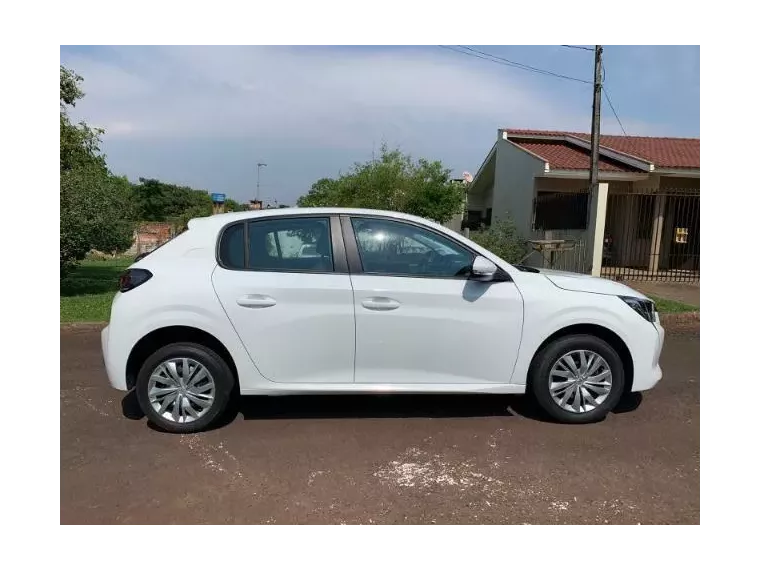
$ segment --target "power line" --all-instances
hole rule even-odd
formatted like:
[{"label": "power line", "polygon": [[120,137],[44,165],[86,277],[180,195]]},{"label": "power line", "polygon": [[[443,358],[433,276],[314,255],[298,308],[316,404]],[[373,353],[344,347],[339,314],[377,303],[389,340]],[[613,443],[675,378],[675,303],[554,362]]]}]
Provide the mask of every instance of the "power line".
[{"label": "power line", "polygon": [[627,136],[627,134],[613,105],[607,91],[606,87],[602,87],[602,90],[609,105],[624,135]]},{"label": "power line", "polygon": [[568,44],[559,44],[563,47],[569,47],[575,49],[580,49],[588,51],[594,51],[594,48],[592,48],[584,46],[572,46]]},{"label": "power line", "polygon": [[517,62],[491,54],[470,48],[466,46],[456,46],[468,51],[463,51],[450,46],[440,45],[437,47],[445,48],[460,54],[479,58],[490,62],[550,76],[588,84],[592,84],[593,82],[586,80],[556,73]]},{"label": "power line", "polygon": [[498,56],[469,47],[460,45],[459,48],[466,50],[469,52],[497,60],[525,70],[546,74],[553,74],[553,72],[533,67]]},{"label": "power line", "polygon": [[[474,57],[498,64],[523,70],[588,84],[592,84],[594,82],[565,75],[527,65],[469,47],[460,45],[455,47],[443,45],[437,47],[445,48],[460,54]],[[601,87],[606,99],[623,133],[628,136],[607,92],[606,88]],[[563,45],[562,47],[574,48],[592,51],[595,49],[579,46]],[[606,80],[606,70],[602,62],[602,70],[603,74],[602,83]]]},{"label": "power line", "polygon": [[474,53],[493,58],[493,59],[507,63],[522,69],[561,78],[590,84],[593,82],[560,74],[550,71],[538,68],[517,62],[509,60],[505,58],[484,52],[465,46],[457,46]]},{"label": "power line", "polygon": [[[612,103],[607,90],[604,86],[602,88],[606,99],[624,135],[627,136],[627,134]],[[602,61],[602,68],[603,74],[602,81],[603,85],[606,79],[606,69]]]}]

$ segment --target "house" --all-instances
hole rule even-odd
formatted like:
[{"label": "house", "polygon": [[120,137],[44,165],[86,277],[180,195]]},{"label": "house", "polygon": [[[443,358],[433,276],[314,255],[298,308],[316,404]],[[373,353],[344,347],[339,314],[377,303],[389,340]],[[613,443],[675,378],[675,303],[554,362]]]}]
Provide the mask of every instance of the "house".
[{"label": "house", "polygon": [[536,248],[562,240],[567,251],[557,253],[554,259],[544,254],[535,254],[540,262],[557,263],[565,269],[624,279],[657,279],[695,281],[699,279],[699,139],[601,135],[599,159],[599,193],[589,195],[590,135],[576,132],[500,129],[495,143],[469,186],[462,228],[486,226],[507,213],[514,220],[521,235],[532,242]]}]

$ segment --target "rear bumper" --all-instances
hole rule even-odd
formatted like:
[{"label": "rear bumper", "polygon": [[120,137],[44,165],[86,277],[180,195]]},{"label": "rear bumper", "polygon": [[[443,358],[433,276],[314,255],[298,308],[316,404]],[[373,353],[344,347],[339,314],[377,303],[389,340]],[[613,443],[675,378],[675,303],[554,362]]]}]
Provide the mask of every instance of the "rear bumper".
[{"label": "rear bumper", "polygon": [[113,388],[123,391],[127,391],[126,372],[126,360],[118,355],[114,353],[112,344],[109,349],[110,326],[106,326],[101,332],[101,343],[103,358],[109,383]]},{"label": "rear bumper", "polygon": [[661,379],[663,375],[659,362],[664,343],[664,330],[660,324],[658,319],[653,323],[656,334],[651,336],[651,342],[647,343],[647,347],[634,361],[634,380],[632,386],[632,391],[637,392],[648,390],[654,387]]}]

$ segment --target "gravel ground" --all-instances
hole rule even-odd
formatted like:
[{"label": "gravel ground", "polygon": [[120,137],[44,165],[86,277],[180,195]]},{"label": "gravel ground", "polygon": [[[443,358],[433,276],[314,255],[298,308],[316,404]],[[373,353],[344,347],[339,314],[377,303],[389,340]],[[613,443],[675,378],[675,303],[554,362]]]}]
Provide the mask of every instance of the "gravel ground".
[{"label": "gravel ground", "polygon": [[198,435],[178,436],[153,431],[140,416],[133,397],[110,389],[101,360],[98,326],[61,328],[61,520],[62,524],[102,523],[438,524],[699,523],[699,335],[691,332],[669,334],[662,360],[665,379],[642,399],[629,398],[617,412],[596,425],[564,426],[544,421],[524,398],[497,396],[364,396],[243,398],[239,415],[218,429]]}]

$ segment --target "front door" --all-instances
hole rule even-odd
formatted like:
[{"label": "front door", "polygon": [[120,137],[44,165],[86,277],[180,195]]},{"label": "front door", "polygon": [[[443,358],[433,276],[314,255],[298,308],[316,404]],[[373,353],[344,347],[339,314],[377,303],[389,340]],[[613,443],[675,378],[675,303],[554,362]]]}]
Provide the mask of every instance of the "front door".
[{"label": "front door", "polygon": [[475,254],[462,244],[445,235],[412,223],[380,218],[358,217],[344,218],[343,228],[349,259],[354,258],[351,278],[354,291],[356,319],[356,382],[380,384],[418,383],[437,384],[507,383],[510,379],[519,348],[523,320],[522,297],[512,281],[483,283],[467,279]]},{"label": "front door", "polygon": [[[295,383],[353,383],[354,365],[354,318],[353,295],[341,248],[333,248],[330,217],[306,216],[288,217],[267,217],[239,223],[228,227],[222,236],[219,248],[219,265],[213,275],[214,288],[224,309],[259,371],[266,378],[274,382]],[[332,222],[339,240],[339,221],[336,216]]]}]

